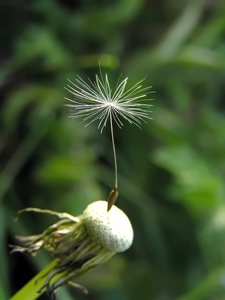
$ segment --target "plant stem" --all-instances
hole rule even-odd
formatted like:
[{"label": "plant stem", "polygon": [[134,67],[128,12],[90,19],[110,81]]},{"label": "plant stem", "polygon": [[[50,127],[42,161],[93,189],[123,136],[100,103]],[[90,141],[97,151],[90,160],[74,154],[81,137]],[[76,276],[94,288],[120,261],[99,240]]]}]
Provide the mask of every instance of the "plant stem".
[{"label": "plant stem", "polygon": [[113,154],[114,158],[115,174],[115,189],[116,191],[118,186],[117,171],[117,161],[116,152],[114,138],[113,124],[112,121],[112,116],[110,113],[110,120],[111,136],[112,140]]},{"label": "plant stem", "polygon": [[107,201],[108,203],[107,211],[109,211],[115,202],[118,196],[118,192],[117,190],[118,186],[117,171],[117,161],[115,145],[114,139],[113,124],[112,119],[112,115],[110,112],[110,123],[111,135],[112,141],[113,155],[114,159],[115,173],[115,186],[113,190],[112,189],[109,195]]},{"label": "plant stem", "polygon": [[[43,285],[45,284],[46,278],[46,274],[50,271],[57,265],[58,261],[58,259],[56,259],[50,263],[46,268],[41,271],[34,277],[25,285],[15,294],[9,299],[12,300],[32,300],[36,299],[42,295],[46,290],[46,288],[44,288],[39,294],[38,292]],[[57,276],[57,275],[52,278],[51,283],[53,283],[59,279],[62,275],[62,274]]]}]

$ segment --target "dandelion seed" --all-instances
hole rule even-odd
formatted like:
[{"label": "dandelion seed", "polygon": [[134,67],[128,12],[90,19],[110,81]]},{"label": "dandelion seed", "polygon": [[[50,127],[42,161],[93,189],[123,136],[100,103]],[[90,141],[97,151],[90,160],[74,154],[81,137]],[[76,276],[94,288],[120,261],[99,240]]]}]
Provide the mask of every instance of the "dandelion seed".
[{"label": "dandelion seed", "polygon": [[88,77],[88,81],[84,81],[81,77],[78,76],[75,83],[69,80],[69,83],[66,88],[74,97],[74,99],[66,98],[65,99],[72,103],[65,105],[72,108],[71,118],[81,117],[87,126],[97,121],[101,134],[109,121],[110,125],[115,171],[115,187],[110,193],[108,199],[108,212],[116,201],[118,194],[117,163],[115,144],[114,139],[113,122],[120,128],[122,128],[123,124],[122,120],[124,119],[130,123],[140,127],[142,122],[146,123],[146,119],[151,119],[150,114],[149,116],[151,104],[147,101],[152,100],[146,97],[150,92],[150,87],[143,87],[142,84],[145,78],[140,81],[127,90],[126,88],[128,77],[123,80],[117,87],[113,93],[106,73],[105,77],[104,79],[101,73],[101,79],[97,74],[93,83]]}]

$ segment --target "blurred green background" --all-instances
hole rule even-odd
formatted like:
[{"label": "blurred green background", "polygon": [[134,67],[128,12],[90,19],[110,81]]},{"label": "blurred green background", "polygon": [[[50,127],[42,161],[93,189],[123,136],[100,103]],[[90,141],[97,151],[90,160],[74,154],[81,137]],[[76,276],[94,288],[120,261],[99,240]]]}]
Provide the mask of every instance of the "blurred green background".
[{"label": "blurred green background", "polygon": [[[21,287],[51,260],[46,254],[33,258],[25,254],[9,254],[8,244],[16,244],[15,235],[31,235],[39,232],[57,220],[34,214],[24,214],[17,223],[13,223],[13,215],[17,210],[27,207],[39,207],[79,215],[88,204],[96,200],[106,198],[114,182],[113,161],[109,129],[100,134],[95,124],[86,128],[79,121],[68,119],[69,110],[65,105],[67,79],[74,80],[77,73],[83,78],[94,79],[94,74],[99,72],[99,61],[103,72],[107,72],[112,86],[115,87],[121,74],[123,78],[129,75],[129,84],[132,85],[147,75],[145,84],[153,86],[154,93],[153,121],[149,121],[141,130],[125,122],[123,130],[115,129],[119,174],[119,195],[117,205],[125,211],[133,224],[135,237],[133,246],[126,252],[112,258],[109,262],[76,281],[88,288],[90,294],[87,298],[70,288],[61,288],[56,299],[63,300],[79,299],[118,300],[140,299],[168,300],[172,299],[187,300],[216,300],[225,299],[225,120],[225,4],[224,0],[188,1],[163,0],[67,1],[59,0],[15,1],[11,0],[0,4],[0,17],[3,23],[0,29],[1,46],[0,55],[1,66],[0,71],[1,96],[0,105],[0,153],[1,157],[0,192],[0,299],[7,299]],[[49,299],[45,294],[39,299]]]}]

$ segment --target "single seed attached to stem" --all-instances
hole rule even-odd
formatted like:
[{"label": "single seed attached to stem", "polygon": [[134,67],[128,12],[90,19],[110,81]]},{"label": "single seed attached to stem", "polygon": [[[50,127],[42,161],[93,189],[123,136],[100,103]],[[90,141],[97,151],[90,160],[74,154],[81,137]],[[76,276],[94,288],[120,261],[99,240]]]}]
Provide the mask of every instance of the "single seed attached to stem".
[{"label": "single seed attached to stem", "polygon": [[78,117],[82,117],[87,126],[93,122],[98,121],[98,127],[101,133],[106,126],[109,118],[112,143],[115,174],[115,182],[114,187],[109,194],[107,202],[108,202],[107,211],[110,211],[118,196],[118,179],[117,160],[113,127],[113,120],[120,129],[123,125],[121,119],[124,119],[130,123],[135,125],[141,128],[141,122],[146,122],[146,119],[151,119],[149,115],[151,106],[148,102],[150,99],[146,97],[151,87],[142,87],[142,83],[145,78],[134,85],[129,90],[125,91],[128,79],[128,77],[118,84],[113,94],[111,89],[107,74],[103,77],[101,72],[100,79],[97,74],[94,83],[89,78],[87,82],[78,76],[75,83],[70,81],[66,88],[70,93],[74,95],[75,99],[64,98],[72,103],[65,105],[72,108],[71,117],[75,118]]}]

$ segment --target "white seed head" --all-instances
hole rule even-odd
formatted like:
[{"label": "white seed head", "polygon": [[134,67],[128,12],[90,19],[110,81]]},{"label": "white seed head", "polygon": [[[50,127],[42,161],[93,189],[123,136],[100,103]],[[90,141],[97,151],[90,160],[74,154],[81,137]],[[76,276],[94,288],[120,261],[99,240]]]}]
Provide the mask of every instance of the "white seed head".
[{"label": "white seed head", "polygon": [[145,87],[141,86],[145,78],[141,80],[131,87],[130,89],[126,90],[126,88],[128,77],[119,83],[114,92],[112,92],[107,74],[106,73],[104,78],[101,73],[101,76],[96,75],[95,81],[93,83],[89,78],[87,82],[78,76],[75,83],[70,81],[66,88],[70,93],[74,95],[75,99],[64,98],[71,103],[65,105],[71,107],[73,111],[70,117],[82,117],[87,126],[93,122],[98,121],[98,127],[102,133],[109,119],[114,120],[120,129],[123,125],[122,119],[126,119],[129,123],[134,124],[140,127],[142,122],[146,122],[146,120],[152,118],[149,116],[151,104],[148,102],[153,99],[146,98],[150,91],[151,86]]},{"label": "white seed head", "polygon": [[96,201],[87,206],[87,207],[83,213],[83,220],[88,232],[94,241],[102,245],[102,247],[108,250],[115,252],[122,252],[128,249],[131,245],[133,241],[133,230],[130,221],[124,212],[114,205],[108,213],[107,210],[107,201]]}]

